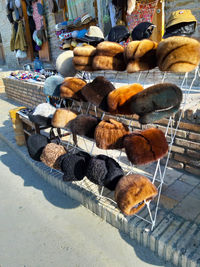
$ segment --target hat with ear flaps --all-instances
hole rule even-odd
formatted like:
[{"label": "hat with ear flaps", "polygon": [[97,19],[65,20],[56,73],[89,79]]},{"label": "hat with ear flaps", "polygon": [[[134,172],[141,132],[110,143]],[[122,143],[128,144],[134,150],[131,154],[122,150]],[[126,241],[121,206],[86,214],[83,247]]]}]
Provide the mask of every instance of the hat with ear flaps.
[{"label": "hat with ear flaps", "polygon": [[86,81],[80,78],[72,77],[68,77],[66,78],[65,78],[60,87],[60,96],[63,98],[71,98],[77,100],[85,100],[80,91],[87,83]]},{"label": "hat with ear flaps", "polygon": [[127,156],[129,160],[132,164],[137,165],[147,164],[155,161],[165,156],[168,151],[168,146],[167,141],[163,132],[160,130],[156,128],[152,128],[141,131],[136,131],[132,133],[129,135],[125,136],[124,141],[124,145]]},{"label": "hat with ear flaps", "polygon": [[28,152],[31,158],[37,161],[41,161],[40,158],[40,157],[45,146],[49,143],[49,139],[46,136],[38,134],[34,134],[34,135],[29,136],[27,142],[27,146]]},{"label": "hat with ear flaps", "polygon": [[180,105],[182,101],[182,92],[180,88],[174,84],[168,83],[161,83],[163,84],[158,84],[151,86],[140,92],[135,95],[128,100],[127,106],[129,105],[130,112],[133,114],[136,113],[139,117],[139,122],[143,124],[151,123],[158,120],[171,115],[175,113],[179,110]]},{"label": "hat with ear flaps", "polygon": [[53,96],[58,97],[60,96],[59,91],[58,93],[56,89],[58,85],[62,84],[62,83],[64,80],[64,78],[58,75],[54,75],[49,77],[45,80],[43,91],[46,96]]},{"label": "hat with ear flaps", "polygon": [[156,54],[158,66],[161,71],[182,72],[189,72],[196,68],[199,65],[200,61],[200,42],[194,39],[189,37],[179,36],[173,36],[167,38],[159,43]]},{"label": "hat with ear flaps", "polygon": [[144,89],[142,85],[138,84],[131,84],[129,85],[125,85],[112,91],[109,93],[107,98],[108,112],[112,113],[113,114],[122,114],[127,115],[132,114],[129,109],[129,105],[126,105],[127,101],[133,96]]},{"label": "hat with ear flaps", "polygon": [[125,174],[120,166],[114,159],[104,155],[103,155],[92,156],[88,164],[88,166],[86,172],[86,177],[92,182],[98,185],[103,186],[104,186],[110,190],[115,190],[116,185],[121,177]]},{"label": "hat with ear flaps", "polygon": [[61,163],[61,169],[64,174],[63,175],[63,181],[77,181],[81,180],[86,176],[86,172],[90,158],[91,157],[88,153],[81,151],[78,152],[73,154],[74,153],[70,152],[62,156]]},{"label": "hat with ear flaps", "polygon": [[60,166],[59,157],[67,153],[66,149],[61,145],[59,145],[55,143],[48,143],[44,148],[40,157],[40,159],[43,163],[51,168],[58,169],[62,168]]},{"label": "hat with ear flaps", "polygon": [[128,175],[121,178],[118,183],[115,190],[115,194],[114,196],[117,203],[118,207],[122,213],[129,216],[134,214],[141,210],[144,206],[146,201],[152,200],[158,193],[158,191],[155,185],[146,177],[142,175],[138,174],[131,174],[133,175]]},{"label": "hat with ear flaps", "polygon": [[66,127],[66,126],[69,122],[77,117],[77,114],[67,109],[63,108],[58,108],[60,109],[57,109],[51,121],[53,127],[59,128],[63,128]]},{"label": "hat with ear flaps", "polygon": [[82,88],[81,92],[87,101],[106,111],[107,109],[107,99],[106,99],[108,94],[115,89],[115,88],[112,83],[102,76],[98,76],[90,83],[89,83]]},{"label": "hat with ear flaps", "polygon": [[113,119],[109,119],[108,121],[101,121],[97,126],[95,130],[95,137],[96,145],[98,148],[105,149],[119,149],[123,148],[123,142],[124,136],[125,136],[130,133],[129,132],[128,126],[127,126],[124,124]]}]

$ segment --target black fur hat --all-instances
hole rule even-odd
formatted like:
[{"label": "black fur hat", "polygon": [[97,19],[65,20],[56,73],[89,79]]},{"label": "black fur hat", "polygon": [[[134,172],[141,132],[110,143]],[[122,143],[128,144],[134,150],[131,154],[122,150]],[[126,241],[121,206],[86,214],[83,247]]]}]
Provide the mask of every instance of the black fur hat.
[{"label": "black fur hat", "polygon": [[113,159],[105,155],[100,155],[92,157],[91,156],[86,173],[87,178],[94,183],[105,187],[112,191],[116,189],[115,188],[117,184],[120,179],[124,174],[123,170],[122,169],[118,163]]},{"label": "black fur hat", "polygon": [[27,146],[28,152],[31,158],[37,161],[41,161],[40,158],[40,157],[45,146],[49,143],[49,139],[46,136],[38,134],[34,134],[34,135],[29,136],[27,142]]},{"label": "black fur hat", "polygon": [[108,94],[115,89],[115,88],[111,82],[106,79],[102,76],[98,76],[90,83],[89,83],[82,88],[81,92],[82,94],[88,102],[89,102],[104,110],[104,106],[106,102],[105,100]]},{"label": "black fur hat", "polygon": [[90,159],[90,155],[88,153],[81,151],[78,152],[74,154],[70,152],[62,156],[61,163],[61,169],[64,174],[63,177],[63,181],[78,181],[83,179],[86,174],[86,170]]},{"label": "black fur hat", "polygon": [[31,122],[35,123],[41,126],[51,126],[51,117],[46,117],[39,115],[35,115],[29,114],[28,116]]}]

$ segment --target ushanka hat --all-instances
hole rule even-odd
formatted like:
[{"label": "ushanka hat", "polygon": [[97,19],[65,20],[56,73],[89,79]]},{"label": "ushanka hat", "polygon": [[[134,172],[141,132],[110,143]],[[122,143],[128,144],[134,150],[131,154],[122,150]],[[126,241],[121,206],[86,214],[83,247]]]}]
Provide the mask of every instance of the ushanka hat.
[{"label": "ushanka hat", "polygon": [[136,94],[140,92],[144,89],[142,85],[136,83],[134,84],[125,85],[114,90],[109,93],[107,98],[108,112],[112,113],[113,114],[117,114],[130,115],[131,113],[129,109],[129,105],[127,103],[130,98]]},{"label": "ushanka hat", "polygon": [[104,186],[110,190],[115,190],[116,185],[121,177],[125,174],[120,166],[114,159],[104,155],[96,155],[98,156],[93,156],[89,161],[86,173],[86,177],[92,182],[98,185],[103,186]]},{"label": "ushanka hat", "polygon": [[89,83],[82,88],[81,92],[82,94],[88,102],[89,102],[104,110],[105,109],[107,109],[106,104],[107,106],[106,99],[107,95],[113,90],[115,89],[115,88],[112,83],[102,76],[98,76],[90,83]]},{"label": "ushanka hat", "polygon": [[138,165],[147,164],[155,161],[165,156],[168,151],[168,146],[164,133],[160,130],[156,128],[152,128],[141,131],[136,131],[132,133],[129,135],[125,136],[124,141],[124,145],[127,156],[130,162],[134,164],[134,165]]},{"label": "ushanka hat", "polygon": [[194,39],[189,37],[179,36],[173,36],[168,38],[167,38],[159,43],[156,54],[157,56],[157,60],[158,66],[161,71],[182,72],[189,72],[196,68],[199,64],[200,60],[200,42]]},{"label": "ushanka hat", "polygon": [[53,117],[51,122],[53,127],[60,128],[65,128],[69,122],[77,117],[77,114],[67,109],[63,108],[60,108],[56,110]]},{"label": "ushanka hat", "polygon": [[64,80],[64,78],[58,75],[54,75],[49,77],[45,80],[43,91],[46,96],[52,96],[59,97],[61,93],[56,90],[58,85],[60,85]]},{"label": "ushanka hat", "polygon": [[63,181],[67,181],[65,182],[72,181],[79,181],[83,179],[85,177],[87,168],[88,167],[88,163],[90,159],[90,155],[88,153],[81,151],[74,153],[74,154],[70,152],[66,154],[62,157],[61,168],[62,172],[64,173],[63,176]]},{"label": "ushanka hat", "polygon": [[168,83],[161,83],[163,84],[158,84],[151,86],[140,92],[135,95],[129,99],[127,105],[129,105],[129,109],[132,114],[136,113],[139,117],[139,122],[143,124],[151,123],[158,120],[162,119],[162,118],[170,116],[178,111],[182,100],[182,92],[180,88],[174,84]]},{"label": "ushanka hat", "polygon": [[95,130],[95,137],[96,145],[98,148],[105,149],[119,149],[123,148],[123,142],[124,136],[125,136],[130,133],[129,132],[128,126],[127,126],[124,124],[113,119],[110,119],[106,121],[101,121],[97,126]]},{"label": "ushanka hat", "polygon": [[60,164],[59,157],[67,153],[66,149],[61,145],[59,145],[55,143],[48,143],[44,148],[40,157],[40,160],[46,165],[51,168],[58,169],[60,169]]},{"label": "ushanka hat", "polygon": [[34,134],[34,135],[29,136],[27,142],[27,146],[28,152],[31,158],[37,161],[41,161],[40,158],[40,157],[45,146],[49,143],[49,139],[46,136],[38,134]]},{"label": "ushanka hat", "polygon": [[72,77],[66,77],[60,87],[60,96],[63,98],[72,98],[76,100],[84,100],[84,98],[81,93],[80,91],[87,83],[86,81],[80,78]]},{"label": "ushanka hat", "polygon": [[148,201],[154,198],[158,193],[158,191],[155,185],[146,177],[142,175],[136,174],[131,174],[133,175],[128,175],[121,178],[118,183],[115,190],[115,200],[117,203],[118,207],[121,211],[124,214],[129,216],[134,214],[141,210],[144,206],[145,205],[145,201]]}]

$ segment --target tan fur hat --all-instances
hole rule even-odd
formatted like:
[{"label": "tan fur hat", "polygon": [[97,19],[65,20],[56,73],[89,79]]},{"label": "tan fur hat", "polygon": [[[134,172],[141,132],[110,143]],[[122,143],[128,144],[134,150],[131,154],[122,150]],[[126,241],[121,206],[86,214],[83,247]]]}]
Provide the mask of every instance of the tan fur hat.
[{"label": "tan fur hat", "polygon": [[179,36],[174,36],[172,37],[166,38],[166,39],[160,42],[158,46],[156,56],[157,54],[157,60],[158,66],[161,71],[184,72],[189,72],[193,70],[199,64],[200,60],[200,42],[194,39],[189,37]]},{"label": "tan fur hat", "polygon": [[118,183],[115,189],[115,199],[119,208],[121,212],[128,216],[132,215],[136,213],[144,207],[145,203],[144,201],[147,201],[153,199],[158,193],[158,191],[155,185],[146,177],[142,175],[136,174],[131,174],[133,175],[128,175],[121,178]]},{"label": "tan fur hat", "polygon": [[92,65],[93,59],[95,57],[89,56],[91,57],[85,56],[74,56],[73,61],[74,64],[77,65]]},{"label": "tan fur hat", "polygon": [[96,53],[96,48],[90,45],[83,45],[85,46],[81,46],[77,47],[73,50],[74,56],[82,56],[87,57],[94,56]]},{"label": "tan fur hat", "polygon": [[77,114],[69,110],[62,108],[58,109],[57,109],[52,119],[52,123],[53,127],[60,128],[64,128],[69,122],[77,117]]},{"label": "tan fur hat", "polygon": [[78,92],[87,84],[83,79],[72,77],[68,77],[67,79],[66,77],[60,87],[60,96],[64,98],[72,98],[77,100],[81,100],[82,98],[81,94]]},{"label": "tan fur hat", "polygon": [[93,70],[92,65],[74,65],[75,69],[79,71],[85,71],[92,72]]},{"label": "tan fur hat", "polygon": [[123,140],[125,135],[129,134],[129,130],[128,127],[124,124],[113,119],[109,119],[108,121],[101,121],[97,126],[95,130],[95,137],[96,145],[98,148],[105,149],[119,149],[123,148]]},{"label": "tan fur hat", "polygon": [[109,70],[124,71],[126,69],[126,65],[124,59],[123,61],[123,57],[119,57],[115,56],[111,57],[112,56],[95,56],[93,60],[92,66],[94,70]]},{"label": "tan fur hat", "polygon": [[98,44],[96,50],[97,48],[97,55],[102,56],[108,56],[112,57],[118,55],[118,54],[122,54],[124,51],[124,47],[121,45],[117,43],[108,41],[103,41],[105,42],[102,42]]}]

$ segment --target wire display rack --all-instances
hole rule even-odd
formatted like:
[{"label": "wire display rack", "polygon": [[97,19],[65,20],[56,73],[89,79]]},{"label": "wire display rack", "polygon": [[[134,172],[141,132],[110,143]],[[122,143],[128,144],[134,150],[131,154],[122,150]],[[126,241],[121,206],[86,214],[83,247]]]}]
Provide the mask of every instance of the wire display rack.
[{"label": "wire display rack", "polygon": [[[70,151],[82,150],[87,152],[92,155],[104,154],[115,159],[122,167],[126,175],[131,174],[142,174],[149,178],[153,184],[155,184],[158,190],[158,196],[152,201],[145,201],[145,207],[147,211],[143,217],[140,213],[132,216],[123,216],[129,221],[131,217],[136,216],[140,219],[145,221],[151,225],[151,231],[155,227],[161,194],[163,184],[164,184],[171,151],[181,119],[186,107],[191,91],[199,91],[198,84],[200,76],[200,71],[198,66],[193,72],[178,75],[173,73],[163,72],[156,70],[142,72],[131,74],[124,73],[121,79],[122,75],[120,72],[114,72],[110,73],[102,71],[95,73],[82,72],[81,76],[87,79],[88,83],[92,81],[94,74],[97,76],[104,76],[112,82],[116,88],[125,83],[129,84],[137,82],[144,86],[144,88],[154,84],[167,82],[174,83],[182,89],[183,93],[183,100],[179,111],[176,115],[176,124],[174,127],[174,116],[167,118],[168,122],[166,126],[165,135],[167,139],[169,148],[168,153],[165,157],[165,163],[161,165],[161,160],[158,160],[152,164],[150,164],[144,168],[132,165],[128,160],[124,150],[103,150],[96,147],[95,141],[78,135],[78,145],[74,145],[72,135],[68,135],[68,139],[64,141],[61,138],[60,140],[66,147]],[[131,132],[135,128],[135,120],[132,118],[124,116],[114,116],[107,113],[103,112],[90,103],[82,103],[73,100],[69,108],[74,111],[76,111],[81,114],[92,114],[102,119],[106,116],[110,117],[127,124]],[[104,199],[108,200],[111,206],[112,204],[114,209],[118,206],[114,200],[113,193],[107,189],[96,185],[84,178],[82,181],[76,182],[82,187],[92,192],[99,200]],[[141,129],[145,129],[151,127],[159,127],[159,124],[155,123],[153,124],[141,125]],[[149,171],[146,171],[146,167],[149,167]],[[110,74],[110,78],[106,77]]]}]

